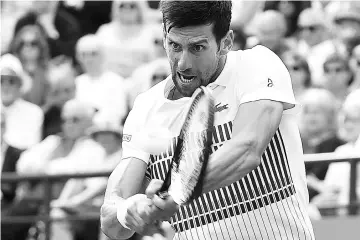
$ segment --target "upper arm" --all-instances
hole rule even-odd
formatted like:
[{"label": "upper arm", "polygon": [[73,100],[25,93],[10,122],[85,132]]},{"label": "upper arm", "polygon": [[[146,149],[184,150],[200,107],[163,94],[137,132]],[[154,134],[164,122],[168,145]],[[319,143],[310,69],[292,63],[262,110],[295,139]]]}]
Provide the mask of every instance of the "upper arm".
[{"label": "upper arm", "polygon": [[261,46],[259,46],[244,52],[242,64],[245,64],[244,69],[247,75],[240,74],[242,81],[237,81],[235,89],[236,90],[238,105],[238,111],[234,121],[233,137],[236,137],[239,133],[239,138],[245,138],[249,143],[256,157],[260,157],[278,128],[282,119],[283,111],[294,107],[296,103],[292,87],[291,80],[289,73],[282,61],[270,50]]},{"label": "upper arm", "polygon": [[233,127],[233,138],[236,142],[237,139],[241,141],[247,140],[253,154],[259,159],[269,143],[271,139],[274,135],[280,124],[283,112],[283,104],[279,102],[275,101],[267,100],[260,100],[246,103],[240,105],[238,112],[234,120]]}]

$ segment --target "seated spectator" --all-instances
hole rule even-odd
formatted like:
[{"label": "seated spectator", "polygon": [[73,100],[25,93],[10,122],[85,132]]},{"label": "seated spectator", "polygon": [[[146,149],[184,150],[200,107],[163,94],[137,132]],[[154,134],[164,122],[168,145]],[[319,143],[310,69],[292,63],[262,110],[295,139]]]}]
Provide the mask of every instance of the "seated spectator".
[{"label": "seated spectator", "polygon": [[126,79],[128,78],[137,67],[152,60],[153,58],[153,41],[151,37],[152,33],[151,23],[148,20],[148,7],[145,1],[129,1],[115,0],[112,5],[111,22],[107,24],[102,25],[97,32],[97,36],[100,38],[100,42],[104,44],[105,68],[113,71]]},{"label": "seated spectator", "polygon": [[253,28],[246,33],[249,35],[253,35],[253,37],[249,37],[248,44],[247,48],[251,48],[256,45],[260,44],[270,49],[279,56],[285,51],[290,49],[285,40],[286,29],[287,30],[285,17],[280,12],[273,10],[268,10],[258,14],[255,18],[252,26]]},{"label": "seated spectator", "polygon": [[62,134],[49,136],[39,144],[28,150],[23,153],[20,158],[17,165],[17,172],[20,174],[34,174],[45,173],[50,174],[71,173],[88,172],[93,170],[88,163],[89,159],[95,163],[102,160],[104,155],[103,149],[91,139],[86,136],[87,129],[92,126],[92,119],[95,113],[94,109],[90,105],[74,99],[67,102],[65,104],[62,111]]},{"label": "seated spectator", "polygon": [[1,83],[1,92],[2,108],[4,108],[6,119],[6,133],[4,137],[6,139],[7,143],[19,149],[26,149],[41,141],[41,130],[44,116],[41,108],[36,105],[22,99],[22,97],[31,87],[31,81],[23,70],[21,63],[17,58],[10,54],[5,54],[0,59]]},{"label": "seated spectator", "polygon": [[352,52],[350,62],[349,60],[350,67],[352,71],[354,76],[353,78],[353,82],[350,84],[349,89],[350,92],[357,89],[360,89],[360,44],[354,48]]},{"label": "seated spectator", "polygon": [[324,88],[330,91],[336,98],[339,105],[340,106],[349,92],[349,86],[353,80],[352,75],[350,68],[348,59],[338,54],[334,54],[329,56],[324,63],[323,67],[324,73],[324,85],[323,83]]},{"label": "seated spectator", "polygon": [[[359,2],[353,1],[331,1],[325,8],[326,17],[330,20],[332,31],[333,38],[327,40],[318,46],[317,50],[319,58],[319,65],[324,63],[327,58],[331,55],[335,54],[339,54],[345,57],[349,57],[354,47],[360,43],[360,6]],[[323,84],[326,79],[322,78],[323,72],[323,68],[314,68],[313,80],[316,85]]]},{"label": "seated spectator", "polygon": [[49,84],[49,90],[46,95],[46,99],[45,103],[42,107],[44,114],[44,120],[42,132],[42,138],[44,139],[48,136],[58,134],[62,132],[62,125],[61,114],[64,104],[75,97],[76,86],[75,85],[75,71],[69,62],[59,65],[51,66],[49,70],[49,76],[48,74]]},{"label": "seated spectator", "polygon": [[[337,148],[335,152],[340,157],[360,157],[360,90],[356,90],[348,95],[342,107],[342,110],[340,115],[342,120],[340,123],[340,134],[343,136],[347,143]],[[324,182],[325,187],[324,190],[314,201],[319,207],[334,206],[346,206],[349,202],[349,188],[350,164],[346,162],[340,163],[331,163]],[[360,199],[360,179],[358,176],[357,181],[356,188],[357,199]],[[345,214],[348,212],[341,207],[337,214]],[[359,163],[357,169],[357,175],[360,175]]]},{"label": "seated spectator", "polygon": [[130,108],[132,108],[134,102],[136,97],[141,93],[149,89],[158,83],[166,79],[171,73],[167,58],[161,58],[156,60],[155,60],[148,64],[141,66],[133,73],[132,78],[128,86],[129,97],[130,103]]},{"label": "seated spectator", "polygon": [[[304,153],[308,154],[311,153],[319,153],[332,152],[344,142],[337,137],[337,122],[336,120],[338,109],[334,103],[336,98],[328,91],[324,89],[310,89],[305,91],[303,95],[299,99],[300,104],[302,104],[302,110],[300,115],[299,124]],[[310,163],[306,164],[308,188],[309,188],[309,197],[312,198],[322,191],[322,186],[321,182],[325,177],[328,168],[328,164],[313,164]]]},{"label": "seated spectator", "polygon": [[299,33],[299,41],[296,48],[299,53],[305,57],[308,62],[313,77],[316,83],[320,82],[323,73],[322,66],[326,59],[328,53],[324,51],[333,49],[333,45],[331,41],[327,41],[331,38],[330,31],[331,25],[325,14],[323,10],[319,9],[311,8],[307,8],[302,11],[299,16],[297,24]]},{"label": "seated spectator", "polygon": [[[1,112],[1,156],[0,163],[1,175],[4,173],[14,173],[16,169],[16,164],[21,154],[22,150],[13,147],[7,144],[3,137],[6,130],[6,123],[5,119],[6,119],[4,110],[2,107]],[[10,205],[14,199],[16,194],[16,184],[9,183],[5,183],[1,182],[1,208],[3,209]]]},{"label": "seated spectator", "polygon": [[[86,136],[86,131],[92,124],[92,118],[94,114],[94,109],[76,100],[71,100],[65,104],[62,114],[63,124],[63,135],[54,135],[50,136],[35,146],[27,150],[21,155],[16,167],[17,173],[21,175],[26,174],[47,174],[76,173],[96,171],[93,166],[102,162],[104,157],[104,151],[102,147],[90,138]],[[17,200],[4,214],[6,216],[14,216],[35,215],[39,213],[43,204],[44,192],[44,186],[42,183],[32,182],[23,184],[18,187]],[[31,224],[15,225],[14,226],[6,224],[2,226],[2,236],[8,236],[3,239],[25,239]],[[53,198],[57,198],[64,184],[61,181],[53,185]],[[88,163],[90,158],[94,165]]]},{"label": "seated spectator", "polygon": [[39,106],[43,105],[45,100],[45,95],[48,90],[47,74],[50,57],[49,52],[49,48],[46,37],[39,27],[39,26],[35,25],[27,25],[18,30],[18,31],[12,40],[10,46],[10,52],[14,55],[19,58],[26,73],[31,77],[32,81],[32,86],[31,88],[24,97],[24,99],[35,104]]},{"label": "seated spectator", "polygon": [[335,103],[336,101],[334,95],[330,92],[324,89],[310,88],[304,92],[298,102],[301,104],[301,112],[299,118],[299,127],[303,143],[303,147],[304,153],[314,153],[317,146],[322,142],[333,137],[336,135],[337,129],[337,123],[336,119],[338,108]]},{"label": "seated spectator", "polygon": [[299,54],[293,51],[285,51],[281,56],[282,61],[283,61],[287,68],[290,74],[292,83],[293,90],[296,98],[299,98],[303,92],[307,89],[312,85],[311,78],[311,74],[308,63],[307,62],[305,58],[304,58]]},{"label": "seated spectator", "polygon": [[[68,215],[75,215],[79,214],[84,215],[94,213],[99,213],[106,187],[108,178],[103,178],[90,178],[83,180],[72,179],[67,182],[59,198],[55,200],[51,203],[53,217],[62,217]],[[99,171],[107,171],[111,172],[121,160],[122,154],[121,144],[122,138],[122,131],[119,125],[108,121],[106,117],[98,115],[95,119],[95,126],[89,129],[89,135],[105,149],[106,155],[105,159],[102,164],[96,166]],[[84,221],[72,223],[68,222],[57,222],[53,224],[52,233],[54,239],[74,239],[76,234],[80,234],[86,239],[97,239],[98,234],[94,231],[99,229],[99,220],[93,221]],[[89,225],[93,224],[92,230],[89,231]]]},{"label": "seated spectator", "polygon": [[76,98],[91,105],[101,113],[106,115],[119,123],[123,121],[128,112],[126,87],[123,78],[111,71],[106,69],[104,66],[104,61],[103,50],[99,38],[95,35],[86,35],[79,40],[77,44],[77,58],[85,73],[76,78]]}]

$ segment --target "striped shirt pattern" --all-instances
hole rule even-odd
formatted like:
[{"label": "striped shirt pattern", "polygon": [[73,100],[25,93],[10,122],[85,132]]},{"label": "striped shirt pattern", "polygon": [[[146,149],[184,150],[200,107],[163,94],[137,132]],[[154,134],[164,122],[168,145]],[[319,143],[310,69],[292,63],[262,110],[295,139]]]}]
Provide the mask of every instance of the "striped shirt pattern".
[{"label": "striped shirt pattern", "polygon": [[[229,218],[251,212],[287,198],[293,196],[296,192],[291,175],[284,145],[280,130],[278,129],[262,156],[262,160],[260,165],[240,180],[228,186],[204,194],[187,205],[181,206],[178,212],[172,217],[171,222],[177,232],[181,232]],[[169,168],[176,144],[175,138],[172,145],[168,150],[159,155],[151,155],[146,175],[150,179],[159,179],[164,180],[166,174]],[[231,139],[232,133],[232,121],[221,125],[214,126],[213,130],[212,145],[212,152],[216,151],[227,141]],[[225,226],[231,232],[231,228],[235,229],[234,224],[240,224],[231,220],[231,223]],[[301,210],[293,214],[294,221],[300,218]],[[293,206],[286,207],[296,207],[296,197]],[[281,210],[271,208],[272,212]],[[294,239],[307,239],[298,237]],[[307,228],[305,225],[303,229]]]}]

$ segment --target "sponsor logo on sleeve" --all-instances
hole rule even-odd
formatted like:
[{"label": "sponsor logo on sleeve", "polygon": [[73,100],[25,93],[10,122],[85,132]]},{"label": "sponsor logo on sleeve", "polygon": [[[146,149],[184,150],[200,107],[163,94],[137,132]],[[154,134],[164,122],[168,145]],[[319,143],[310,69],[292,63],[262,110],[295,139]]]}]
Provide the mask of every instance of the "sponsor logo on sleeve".
[{"label": "sponsor logo on sleeve", "polygon": [[122,139],[124,140],[122,141],[129,142],[130,142],[132,137],[132,135],[124,134]]}]

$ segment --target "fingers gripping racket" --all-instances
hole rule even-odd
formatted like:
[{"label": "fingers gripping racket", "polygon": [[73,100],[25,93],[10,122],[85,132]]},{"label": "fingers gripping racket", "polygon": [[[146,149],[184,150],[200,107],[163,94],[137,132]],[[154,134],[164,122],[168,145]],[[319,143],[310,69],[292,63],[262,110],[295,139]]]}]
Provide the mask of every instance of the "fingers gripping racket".
[{"label": "fingers gripping racket", "polygon": [[180,132],[177,143],[174,150],[174,154],[168,171],[163,184],[158,193],[160,197],[165,198],[170,194],[174,200],[179,205],[183,205],[200,196],[202,191],[203,180],[208,160],[211,152],[212,132],[214,121],[214,100],[209,90],[205,87],[199,87],[194,93],[191,99],[191,102]]}]

